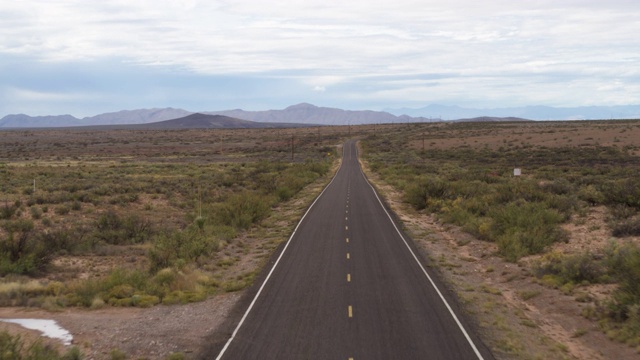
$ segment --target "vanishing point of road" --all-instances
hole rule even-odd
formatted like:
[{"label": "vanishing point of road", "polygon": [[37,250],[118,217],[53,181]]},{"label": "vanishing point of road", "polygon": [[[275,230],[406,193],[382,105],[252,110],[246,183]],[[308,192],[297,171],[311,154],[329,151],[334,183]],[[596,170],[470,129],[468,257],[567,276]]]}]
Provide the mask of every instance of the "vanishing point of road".
[{"label": "vanishing point of road", "polygon": [[343,360],[400,359],[494,359],[491,354],[457,312],[455,303],[448,299],[439,282],[428,273],[412,243],[399,229],[362,172],[357,158],[356,141],[350,140],[343,147],[343,162],[335,177],[306,213],[263,282],[230,338],[218,352],[208,356],[220,359],[338,359]]}]

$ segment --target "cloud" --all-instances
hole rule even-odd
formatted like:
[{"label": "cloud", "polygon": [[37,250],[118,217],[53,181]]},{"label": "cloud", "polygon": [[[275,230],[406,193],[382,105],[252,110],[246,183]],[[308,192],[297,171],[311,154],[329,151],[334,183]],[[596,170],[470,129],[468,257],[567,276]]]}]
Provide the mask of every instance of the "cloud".
[{"label": "cloud", "polygon": [[[262,90],[265,81],[279,90],[270,96],[255,94],[255,103],[286,101],[275,99],[275,93],[288,97],[305,87],[309,93],[325,93],[323,99],[338,102],[342,97],[398,104],[404,101],[429,103],[441,98],[452,102],[489,101],[522,106],[534,101],[552,101],[561,105],[580,105],[617,96],[626,99],[640,98],[638,56],[639,38],[628,34],[640,33],[640,24],[636,19],[640,6],[636,0],[589,1],[579,0],[530,2],[498,0],[489,1],[453,0],[446,2],[431,0],[410,0],[357,2],[325,0],[259,2],[254,0],[215,1],[177,0],[165,1],[161,6],[151,0],[122,0],[103,2],[75,0],[38,1],[4,1],[0,5],[0,57],[25,58],[29,64],[50,64],[48,70],[42,65],[42,77],[50,80],[44,85],[31,75],[27,66],[15,66],[15,87],[45,94],[56,86],[69,87],[68,81],[74,82],[78,89],[97,87],[102,91],[126,91],[127,76],[132,77],[132,69],[155,74],[166,79],[179,79],[184,89],[197,77],[220,80],[230,76],[246,86]],[[52,73],[58,64],[67,68],[82,63],[79,69],[92,69],[96,72],[71,73],[64,79]],[[560,92],[563,83],[588,85],[585,91]],[[249,101],[243,92],[228,95],[214,90],[217,95]],[[144,78],[145,92],[155,92],[153,79]],[[625,87],[611,86],[611,78],[618,79]],[[434,79],[422,79],[423,74],[431,74]]]}]

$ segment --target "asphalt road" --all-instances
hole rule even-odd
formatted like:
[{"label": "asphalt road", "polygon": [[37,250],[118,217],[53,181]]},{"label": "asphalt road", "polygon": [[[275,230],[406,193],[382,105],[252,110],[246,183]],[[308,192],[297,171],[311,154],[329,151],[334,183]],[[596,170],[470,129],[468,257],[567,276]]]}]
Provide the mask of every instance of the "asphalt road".
[{"label": "asphalt road", "polygon": [[343,163],[335,178],[310,208],[292,236],[232,335],[218,354],[212,354],[219,359],[444,359],[494,359],[485,346],[481,344],[460,315],[454,313],[455,305],[442,290],[442,286],[425,271],[408,238],[403,237],[360,170],[354,140],[344,145]]}]

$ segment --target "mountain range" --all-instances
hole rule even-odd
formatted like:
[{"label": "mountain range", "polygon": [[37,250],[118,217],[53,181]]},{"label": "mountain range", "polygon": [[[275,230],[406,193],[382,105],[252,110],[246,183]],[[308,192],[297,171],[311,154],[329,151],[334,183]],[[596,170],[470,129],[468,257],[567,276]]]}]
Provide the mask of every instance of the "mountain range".
[{"label": "mountain range", "polygon": [[270,128],[301,127],[310,126],[306,124],[266,122],[258,122],[234,118],[222,115],[214,115],[197,113],[193,113],[184,117],[168,120],[143,124],[125,125],[107,125],[112,128],[137,129],[163,130],[174,129],[247,129]]},{"label": "mountain range", "polygon": [[619,119],[640,119],[640,105],[614,106],[563,107],[534,106],[503,108],[478,109],[455,106],[433,105],[429,105],[425,107],[414,109],[409,108],[391,109],[386,109],[387,112],[398,115],[405,115],[413,117],[423,117],[431,119],[435,118],[445,120],[454,120],[467,118],[486,117],[497,117],[501,118],[510,117],[514,117],[535,120],[596,120]]},{"label": "mountain range", "polygon": [[[361,110],[357,111],[315,106],[311,104],[302,103],[279,110],[256,111],[232,110],[199,112],[206,115],[220,115],[249,121],[271,123],[333,125],[362,124],[404,122],[423,122],[487,117],[492,118],[515,118],[537,120],[619,119],[640,118],[640,106],[585,107],[559,108],[539,106],[512,108],[476,109],[454,106],[432,105],[416,109],[403,108],[384,111]],[[155,108],[151,109],[127,110],[102,114],[79,119],[70,115],[44,116],[31,116],[23,114],[8,115],[0,119],[0,128],[38,128],[139,124],[147,124],[185,117],[195,113],[187,110],[171,108]]]}]

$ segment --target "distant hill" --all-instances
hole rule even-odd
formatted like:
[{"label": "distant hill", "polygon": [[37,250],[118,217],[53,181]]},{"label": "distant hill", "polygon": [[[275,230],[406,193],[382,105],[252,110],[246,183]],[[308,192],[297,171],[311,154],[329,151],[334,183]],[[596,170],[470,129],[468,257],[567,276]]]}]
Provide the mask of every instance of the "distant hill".
[{"label": "distant hill", "polygon": [[[430,121],[425,118],[405,116],[398,116],[385,112],[365,110],[357,111],[315,106],[311,104],[303,103],[280,110],[254,111],[234,110],[199,112],[205,115],[220,115],[232,118],[264,123],[270,123],[277,127],[287,124],[291,126],[297,126],[301,124],[314,125],[350,125],[381,123],[406,122],[419,122]],[[183,109],[165,108],[154,108],[152,109],[127,110],[102,114],[81,119],[76,118],[70,115],[54,116],[39,116],[33,117],[23,114],[6,116],[0,120],[0,128],[31,128],[38,127],[42,128],[63,127],[92,126],[146,124],[185,117],[194,113]]]},{"label": "distant hill", "polygon": [[257,122],[239,119],[221,115],[211,115],[199,113],[194,113],[180,118],[153,123],[130,125],[126,128],[145,129],[227,129],[250,128],[273,128],[294,127],[309,126],[311,125],[284,123],[271,123]]},{"label": "distant hill", "polygon": [[8,115],[0,119],[0,128],[27,128],[42,127],[65,126],[81,126],[82,121],[70,115],[46,116],[38,116],[32,117],[25,114],[11,114],[13,115]]},{"label": "distant hill", "polygon": [[82,121],[87,123],[91,123],[97,125],[136,124],[142,124],[158,122],[179,118],[192,114],[193,112],[181,109],[169,108],[153,108],[151,109],[129,110],[102,114],[91,117],[85,117]]},{"label": "distant hill", "polygon": [[154,108],[150,109],[128,110],[101,114],[91,117],[87,117],[79,119],[70,115],[48,116],[36,116],[34,117],[23,114],[16,114],[8,115],[0,119],[0,128],[42,128],[65,127],[88,126],[114,125],[133,124],[142,124],[161,121],[183,117],[193,113],[182,109],[166,108]]},{"label": "distant hill", "polygon": [[534,120],[530,120],[516,117],[492,117],[482,116],[484,117],[479,117],[463,119],[454,120],[454,122],[529,122]]},{"label": "distant hill", "polygon": [[[431,105],[418,109],[391,109],[387,111],[349,110],[316,106],[305,102],[281,110],[245,111],[240,109],[232,110],[198,112],[204,115],[219,115],[237,119],[274,124],[279,127],[283,124],[290,126],[297,124],[318,125],[353,125],[366,124],[450,121],[460,119],[467,121],[503,121],[510,118],[514,121],[519,119],[542,120],[622,119],[640,118],[640,106],[558,108],[539,106],[516,108],[478,109],[470,109],[454,106]],[[69,115],[49,116],[29,116],[24,114],[8,115],[0,119],[0,128],[42,128],[63,127],[146,124],[182,118],[195,113],[184,109],[166,108],[155,108],[151,109],[127,110],[102,114],[81,119]]]},{"label": "distant hill", "polygon": [[460,106],[429,105],[424,107],[413,109],[409,108],[391,109],[386,109],[387,112],[397,115],[405,115],[415,117],[438,118],[445,120],[453,120],[466,118],[485,117],[516,117],[534,120],[595,120],[618,119],[640,119],[640,105],[614,106],[564,107],[534,106],[503,108],[480,109],[459,107]]},{"label": "distant hill", "polygon": [[310,124],[337,125],[344,125],[349,124],[353,125],[362,124],[404,122],[415,122],[427,120],[419,118],[412,118],[407,116],[401,117],[385,112],[365,110],[359,111],[346,110],[324,107],[319,107],[306,103],[303,103],[291,106],[281,110],[253,111],[246,111],[238,109],[232,110],[209,112],[204,112],[207,114],[218,114],[248,120],[262,122],[280,122]]}]

